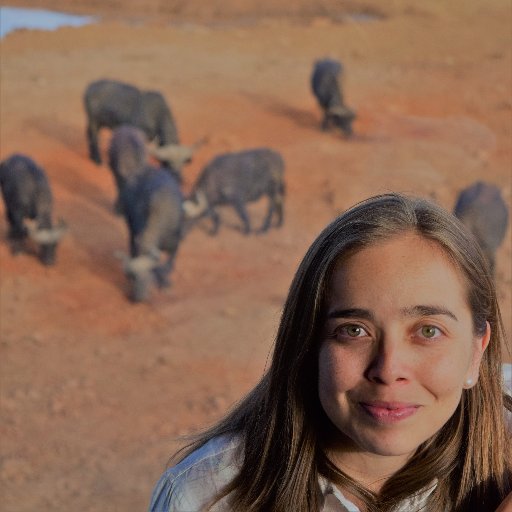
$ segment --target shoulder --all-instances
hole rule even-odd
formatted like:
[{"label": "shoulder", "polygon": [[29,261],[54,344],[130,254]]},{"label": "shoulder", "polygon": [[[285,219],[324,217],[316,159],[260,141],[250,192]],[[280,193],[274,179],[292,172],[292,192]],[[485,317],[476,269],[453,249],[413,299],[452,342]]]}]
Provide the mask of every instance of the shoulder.
[{"label": "shoulder", "polygon": [[[503,377],[505,393],[512,396],[512,363],[505,363],[502,368],[503,370]],[[512,411],[505,409],[505,422],[507,430],[512,434]]]},{"label": "shoulder", "polygon": [[512,395],[512,363],[504,363],[502,367],[503,378],[504,380],[505,389],[508,394]]},{"label": "shoulder", "polygon": [[240,466],[238,458],[240,439],[236,437],[220,436],[209,441],[204,445],[187,456],[180,463],[164,472],[154,489],[149,509],[150,512],[193,512],[201,510],[216,494],[236,476]]}]

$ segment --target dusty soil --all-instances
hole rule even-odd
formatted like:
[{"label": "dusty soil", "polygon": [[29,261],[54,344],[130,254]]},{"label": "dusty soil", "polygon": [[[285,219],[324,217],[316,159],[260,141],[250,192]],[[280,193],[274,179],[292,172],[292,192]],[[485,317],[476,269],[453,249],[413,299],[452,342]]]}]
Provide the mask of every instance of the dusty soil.
[{"label": "dusty soil", "polygon": [[[458,190],[480,177],[498,184],[511,203],[512,65],[510,3],[499,0],[433,1],[417,9],[417,2],[397,0],[381,11],[382,2],[321,2],[314,12],[307,9],[311,2],[289,0],[286,13],[273,7],[278,2],[164,2],[101,2],[85,0],[73,2],[75,12],[106,14],[104,22],[78,29],[64,28],[54,32],[18,31],[1,41],[1,159],[18,150],[27,153],[45,167],[53,185],[56,215],[65,218],[70,230],[60,247],[57,266],[45,269],[32,254],[12,256],[5,242],[7,223],[0,220],[1,418],[0,478],[1,512],[63,511],[102,512],[145,509],[153,485],[178,443],[175,439],[217,419],[256,382],[265,367],[284,298],[295,269],[309,243],[335,214],[360,199],[380,191],[399,190],[436,198],[439,203],[450,209]],[[281,151],[287,166],[286,225],[263,235],[242,236],[236,217],[229,211],[222,212],[226,222],[217,237],[210,237],[200,225],[182,242],[170,291],[154,294],[148,304],[134,305],[126,300],[126,281],[114,252],[127,249],[127,232],[122,220],[111,212],[116,190],[107,166],[97,167],[87,159],[81,98],[86,84],[103,76],[161,90],[172,106],[183,142],[187,144],[207,135],[208,141],[186,169],[184,187],[187,192],[205,163],[219,152],[266,145]],[[346,102],[358,111],[352,140],[319,130],[320,116],[308,83],[313,60],[324,55],[344,61]],[[498,254],[497,279],[507,333],[511,334],[511,230]],[[262,220],[263,203],[251,208],[256,223]],[[66,8],[70,2],[47,0],[38,4]],[[369,21],[346,13],[379,14],[379,19]],[[102,150],[107,148],[109,132],[102,132]],[[11,5],[39,5],[21,1]]]}]

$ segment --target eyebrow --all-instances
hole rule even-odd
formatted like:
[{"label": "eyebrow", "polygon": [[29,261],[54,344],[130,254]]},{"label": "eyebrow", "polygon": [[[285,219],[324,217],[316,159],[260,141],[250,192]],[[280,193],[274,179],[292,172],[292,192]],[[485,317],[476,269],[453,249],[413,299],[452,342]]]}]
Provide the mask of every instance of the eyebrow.
[{"label": "eyebrow", "polygon": [[[429,305],[415,305],[417,306],[403,308],[399,311],[402,315],[407,317],[430,316],[444,315],[449,317],[456,321],[458,321],[457,317],[449,310],[441,306]],[[341,318],[362,318],[373,322],[375,319],[374,315],[368,310],[360,308],[349,308],[347,309],[335,309],[329,312],[326,319]]]},{"label": "eyebrow", "polygon": [[374,321],[374,316],[369,310],[358,308],[351,308],[347,309],[335,309],[329,312],[327,316],[328,319],[335,318],[362,318],[367,320]]},{"label": "eyebrow", "polygon": [[418,305],[408,308],[403,308],[401,311],[402,315],[409,317],[422,316],[431,316],[442,315],[447,316],[451,318],[456,321],[458,320],[454,313],[447,309],[443,307],[434,305]]}]

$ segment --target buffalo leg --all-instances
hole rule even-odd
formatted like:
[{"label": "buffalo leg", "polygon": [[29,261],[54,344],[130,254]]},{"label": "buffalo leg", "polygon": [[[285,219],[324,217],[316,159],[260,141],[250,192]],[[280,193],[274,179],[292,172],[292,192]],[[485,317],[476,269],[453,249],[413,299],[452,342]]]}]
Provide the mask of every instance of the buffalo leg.
[{"label": "buffalo leg", "polygon": [[136,238],[137,237],[132,234],[130,234],[130,241],[129,245],[130,251],[130,255],[133,259],[139,255],[138,246]]},{"label": "buffalo leg", "polygon": [[321,128],[323,131],[327,131],[329,129],[330,119],[329,114],[325,113],[323,119],[321,126]]},{"label": "buffalo leg", "polygon": [[14,254],[17,254],[23,251],[24,247],[24,241],[27,236],[28,232],[23,222],[23,216],[18,213],[13,213],[10,209],[7,212],[7,217],[10,227],[8,233],[8,238],[10,241],[11,252]]},{"label": "buffalo leg", "polygon": [[283,222],[284,215],[283,208],[283,197],[282,195],[278,195],[275,200],[275,208],[277,216],[277,220],[276,225],[278,227],[282,226]]},{"label": "buffalo leg", "polygon": [[245,234],[249,234],[251,230],[249,217],[244,203],[240,201],[236,201],[233,205],[236,211],[241,219],[243,223],[243,233]]},{"label": "buffalo leg", "polygon": [[89,155],[91,160],[97,164],[101,164],[101,158],[98,145],[98,127],[89,122],[87,129],[87,136],[89,148]]},{"label": "buffalo leg", "polygon": [[160,265],[153,269],[153,274],[155,278],[157,286],[160,288],[166,288],[171,286],[170,274],[174,266],[174,262],[175,256],[170,254],[166,262]]},{"label": "buffalo leg", "polygon": [[217,234],[220,224],[220,218],[218,214],[213,208],[209,208],[207,212],[207,213],[210,217],[212,221],[212,227],[209,233],[211,235],[213,235]]},{"label": "buffalo leg", "polygon": [[259,231],[263,233],[267,231],[270,227],[273,215],[276,208],[276,198],[271,196],[269,196],[269,202],[267,214],[265,219]]}]

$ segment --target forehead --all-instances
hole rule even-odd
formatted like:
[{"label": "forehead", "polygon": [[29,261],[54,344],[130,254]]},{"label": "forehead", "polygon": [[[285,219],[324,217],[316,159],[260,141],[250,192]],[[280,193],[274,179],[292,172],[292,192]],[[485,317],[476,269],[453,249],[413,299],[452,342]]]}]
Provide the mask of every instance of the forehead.
[{"label": "forehead", "polygon": [[420,298],[433,300],[435,295],[440,298],[448,294],[452,299],[457,298],[466,303],[468,287],[464,275],[447,252],[439,243],[412,232],[399,235],[380,241],[341,257],[336,262],[328,284],[329,295],[359,295],[364,292],[374,294],[382,299],[390,294],[407,294],[410,301],[416,295]]}]

